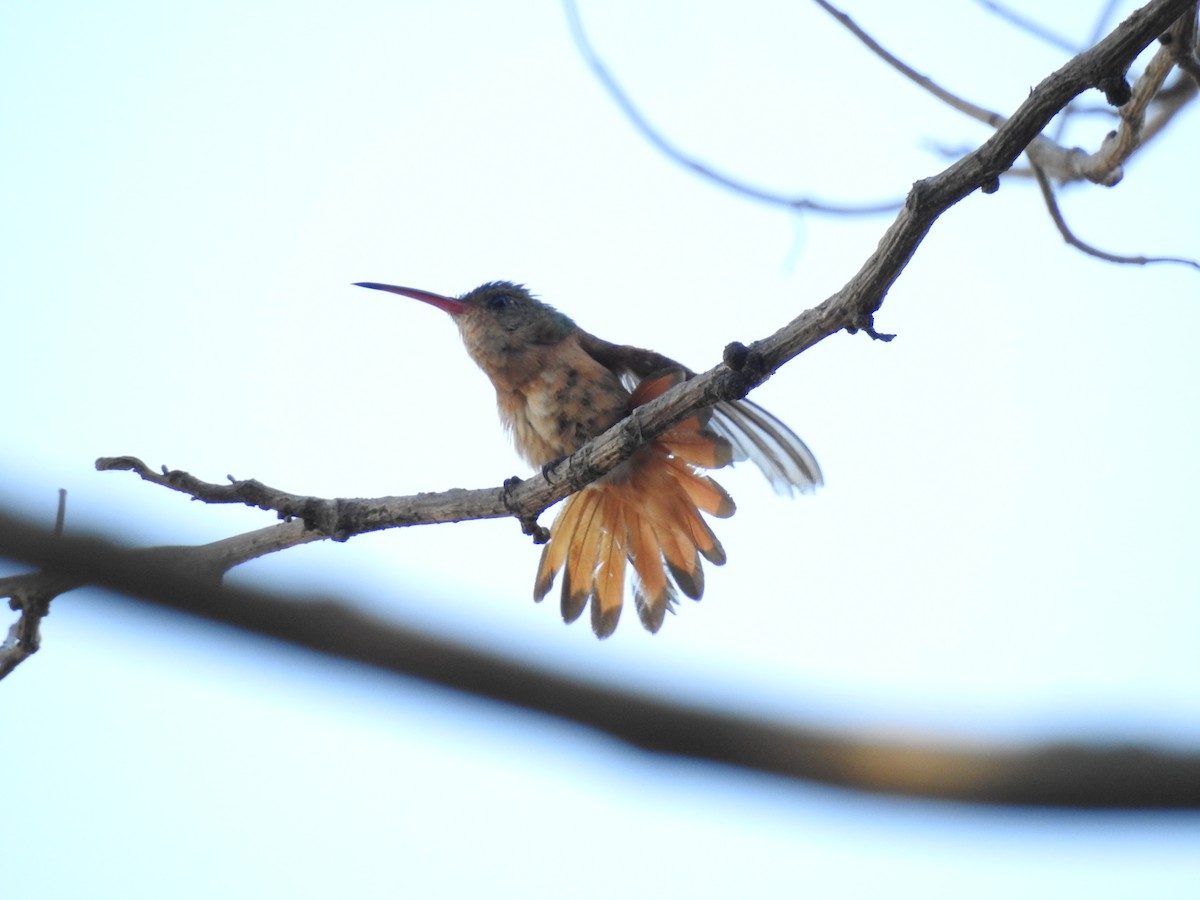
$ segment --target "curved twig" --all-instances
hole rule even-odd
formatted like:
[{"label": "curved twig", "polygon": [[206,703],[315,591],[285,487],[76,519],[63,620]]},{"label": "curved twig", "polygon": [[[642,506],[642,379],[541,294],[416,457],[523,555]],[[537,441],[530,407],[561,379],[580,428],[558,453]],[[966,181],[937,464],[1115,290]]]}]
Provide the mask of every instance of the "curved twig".
[{"label": "curved twig", "polygon": [[1105,261],[1121,264],[1142,265],[1157,263],[1169,263],[1185,265],[1200,270],[1200,261],[1185,258],[1161,256],[1155,257],[1118,255],[1099,249],[1077,237],[1069,227],[1060,209],[1050,180],[1044,171],[1034,163],[1030,168],[1038,183],[1049,213],[1065,242],[1086,254]]},{"label": "curved twig", "polygon": [[817,4],[849,31],[874,54],[904,76],[951,107],[993,128],[999,128],[1007,120],[1001,114],[968,101],[943,87],[932,79],[909,66],[881,45],[848,15],[825,0],[814,0]]},{"label": "curved twig", "polygon": [[563,0],[568,25],[577,48],[597,79],[638,132],[658,150],[673,161],[706,179],[734,192],[758,201],[784,206],[799,211],[808,211],[832,215],[867,215],[894,212],[901,206],[899,201],[860,205],[834,204],[807,198],[789,197],[756,187],[717,170],[685,152],[670,141],[643,115],[609,70],[591,43],[582,22],[575,0]]}]

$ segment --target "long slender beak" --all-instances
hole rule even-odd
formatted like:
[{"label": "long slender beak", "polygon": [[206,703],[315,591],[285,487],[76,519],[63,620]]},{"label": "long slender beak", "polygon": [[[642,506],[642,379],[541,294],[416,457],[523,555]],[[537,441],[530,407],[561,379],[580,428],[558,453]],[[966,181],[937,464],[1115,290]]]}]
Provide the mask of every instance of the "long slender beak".
[{"label": "long slender beak", "polygon": [[435,306],[452,315],[459,315],[468,309],[468,305],[460,300],[419,289],[371,282],[363,282],[353,285],[366,288],[390,292],[422,301]]}]

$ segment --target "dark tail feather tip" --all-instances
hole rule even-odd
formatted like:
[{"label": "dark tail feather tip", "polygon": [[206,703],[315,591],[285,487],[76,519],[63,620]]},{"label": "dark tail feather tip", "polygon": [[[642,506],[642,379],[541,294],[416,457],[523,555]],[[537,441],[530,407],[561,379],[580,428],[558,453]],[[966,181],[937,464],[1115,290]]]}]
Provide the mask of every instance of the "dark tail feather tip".
[{"label": "dark tail feather tip", "polygon": [[602,612],[598,598],[594,596],[591,598],[592,622],[593,631],[597,638],[604,639],[610,636],[616,629],[620,615],[622,606],[619,604],[607,612]]}]

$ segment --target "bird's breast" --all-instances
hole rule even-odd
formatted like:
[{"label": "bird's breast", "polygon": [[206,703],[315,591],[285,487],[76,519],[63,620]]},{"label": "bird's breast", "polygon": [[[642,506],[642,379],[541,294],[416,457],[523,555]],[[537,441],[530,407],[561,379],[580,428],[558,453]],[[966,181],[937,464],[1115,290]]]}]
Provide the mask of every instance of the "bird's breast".
[{"label": "bird's breast", "polygon": [[629,393],[614,374],[581,352],[577,356],[544,367],[524,383],[506,391],[496,386],[501,417],[510,429],[518,452],[532,465],[541,466],[570,454],[625,416],[629,410]]}]

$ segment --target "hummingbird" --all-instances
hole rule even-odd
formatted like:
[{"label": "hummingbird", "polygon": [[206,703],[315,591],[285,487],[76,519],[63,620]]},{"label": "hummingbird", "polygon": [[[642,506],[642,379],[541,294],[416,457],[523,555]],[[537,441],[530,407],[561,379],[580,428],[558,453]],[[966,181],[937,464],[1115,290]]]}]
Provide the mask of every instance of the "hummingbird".
[{"label": "hummingbird", "polygon": [[[751,401],[724,401],[693,413],[594,482],[567,498],[552,526],[538,566],[533,591],[535,602],[544,599],[562,570],[561,611],[565,623],[576,621],[590,602],[592,631],[601,639],[614,632],[623,606],[627,565],[633,567],[633,599],[642,625],[651,632],[658,632],[668,611],[674,613],[679,592],[698,601],[705,587],[700,557],[715,565],[725,564],[725,551],[700,513],[720,518],[731,516],[736,508],[730,494],[703,472],[749,458],[779,493],[808,492],[823,483],[817,460],[802,440],[781,421]],[[455,298],[413,288],[370,282],[355,284],[423,301],[449,313],[458,328],[468,354],[490,379],[495,390],[500,418],[521,456],[532,466],[544,468],[572,453],[639,407],[696,373],[658,352],[601,340],[519,284],[495,280]]]}]

